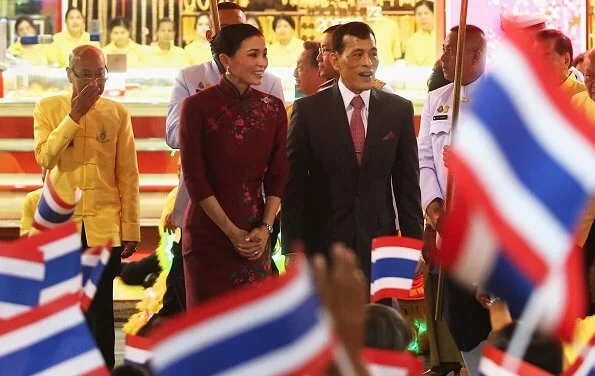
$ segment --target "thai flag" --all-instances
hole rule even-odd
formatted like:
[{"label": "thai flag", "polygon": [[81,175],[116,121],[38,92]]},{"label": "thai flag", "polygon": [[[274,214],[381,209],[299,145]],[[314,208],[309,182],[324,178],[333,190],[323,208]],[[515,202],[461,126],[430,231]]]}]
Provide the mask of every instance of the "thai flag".
[{"label": "thai flag", "polygon": [[422,365],[421,361],[411,354],[406,352],[400,352],[371,348],[365,348],[362,353],[363,358],[366,363],[371,376],[418,376],[422,375]]},{"label": "thai flag", "polygon": [[471,112],[465,113],[457,134],[450,163],[455,179],[456,198],[451,206],[454,212],[463,200],[468,210],[460,211],[445,235],[441,262],[464,280],[464,274],[474,275],[480,284],[497,279],[502,291],[493,293],[522,307],[534,293],[541,305],[548,305],[539,321],[544,329],[558,333],[566,340],[572,336],[575,320],[584,313],[585,299],[582,277],[581,255],[574,245],[574,228],[587,200],[595,191],[595,175],[592,170],[595,159],[595,128],[570,106],[569,100],[551,82],[541,79],[550,75],[539,61],[528,53],[527,44],[513,36],[501,45],[493,72],[484,81],[472,103]]},{"label": "thai flag", "polygon": [[393,236],[386,236],[373,239],[371,256],[372,260],[371,273],[372,278],[371,283],[371,300],[374,302],[386,298],[408,298],[418,264],[421,257],[422,241],[415,239]]},{"label": "thai flag", "polygon": [[38,304],[45,274],[45,266],[42,253],[35,247],[29,244],[26,238],[19,241],[11,243],[0,243],[0,319],[7,319],[23,312]]},{"label": "thai flag", "polygon": [[[32,226],[39,231],[44,231],[55,227],[68,221],[71,217],[79,200],[82,196],[82,191],[76,187],[74,194],[74,203],[66,202],[59,193],[53,180],[55,175],[50,172],[47,175],[44,184],[42,195],[35,213]],[[64,175],[59,180],[67,192],[72,189],[69,184]]]},{"label": "thai flag", "polygon": [[0,375],[31,375],[35,374],[54,375],[108,375],[103,359],[95,344],[80,308],[78,295],[74,294],[64,296],[48,304],[36,307],[23,314],[6,321],[0,321]]},{"label": "thai flag", "polygon": [[490,344],[485,344],[482,356],[479,365],[479,374],[483,376],[553,376],[548,372],[541,369],[532,364],[522,361],[518,362],[518,367],[516,371],[512,372],[504,366],[505,362],[506,353],[502,351]]},{"label": "thai flag", "polygon": [[152,354],[150,349],[153,344],[150,338],[138,336],[131,335],[127,335],[125,341],[125,363],[132,364],[142,365],[146,365],[151,358]]},{"label": "thai flag", "polygon": [[112,246],[110,241],[106,246],[91,248],[85,251],[81,257],[82,267],[82,287],[83,291],[81,305],[84,312],[88,311],[93,299],[102,276],[103,272],[109,261],[111,254]]},{"label": "thai flag", "polygon": [[82,284],[81,265],[81,237],[74,222],[70,222],[45,232],[39,233],[29,238],[28,241],[43,253],[45,264],[45,275],[39,303],[43,304],[67,294],[74,293],[80,293]]},{"label": "thai flag", "polygon": [[590,341],[585,347],[582,352],[580,356],[563,374],[565,376],[591,376],[595,375],[595,336],[593,336]]},{"label": "thai flag", "polygon": [[335,342],[330,319],[321,304],[308,269],[302,267],[277,279],[270,279],[260,284],[236,291],[192,309],[184,316],[170,322],[167,326],[157,330],[155,336],[156,344],[153,348],[152,367],[155,375],[174,375],[193,374],[205,376],[218,374],[275,375],[307,374],[311,370],[319,370],[330,359]]}]

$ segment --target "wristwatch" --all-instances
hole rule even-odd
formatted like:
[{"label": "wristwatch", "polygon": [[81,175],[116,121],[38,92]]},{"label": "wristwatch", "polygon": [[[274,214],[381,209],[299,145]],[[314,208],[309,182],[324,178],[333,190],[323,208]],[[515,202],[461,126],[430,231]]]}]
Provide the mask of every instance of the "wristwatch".
[{"label": "wristwatch", "polygon": [[261,225],[262,226],[266,227],[267,231],[268,231],[270,235],[271,234],[273,233],[273,226],[265,222],[262,222]]}]

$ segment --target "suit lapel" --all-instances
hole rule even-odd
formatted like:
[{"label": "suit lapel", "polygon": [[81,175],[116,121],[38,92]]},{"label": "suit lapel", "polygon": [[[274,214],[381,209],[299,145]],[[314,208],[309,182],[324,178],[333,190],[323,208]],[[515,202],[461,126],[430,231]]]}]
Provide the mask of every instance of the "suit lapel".
[{"label": "suit lapel", "polygon": [[346,156],[349,160],[349,161],[357,166],[357,160],[349,126],[349,122],[342,97],[337,82],[330,89],[326,89],[332,92],[332,107],[329,112],[330,118],[330,122],[333,126],[333,131],[331,137],[335,137],[336,136],[343,145],[342,150],[345,150]]},{"label": "suit lapel", "polygon": [[377,143],[380,142],[383,136],[383,125],[380,107],[380,102],[378,98],[376,90],[372,89],[370,94],[370,98],[368,116],[367,129],[362,162],[362,167],[366,165],[367,162],[376,148]]}]

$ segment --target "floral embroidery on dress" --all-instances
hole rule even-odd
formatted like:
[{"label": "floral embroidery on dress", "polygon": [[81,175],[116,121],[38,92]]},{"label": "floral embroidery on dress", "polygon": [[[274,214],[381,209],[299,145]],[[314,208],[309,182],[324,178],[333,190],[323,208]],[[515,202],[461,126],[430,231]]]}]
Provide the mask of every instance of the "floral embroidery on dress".
[{"label": "floral embroidery on dress", "polygon": [[250,192],[248,185],[246,183],[242,183],[242,194],[241,201],[244,206],[248,206],[249,212],[248,222],[253,226],[260,224],[261,220],[261,215],[263,203],[261,198],[261,194],[260,190],[258,191],[255,200]]},{"label": "floral embroidery on dress", "polygon": [[271,259],[266,251],[260,258],[265,260],[247,261],[241,265],[241,269],[232,273],[231,278],[233,286],[237,286],[254,283],[258,281],[266,278],[271,275]]},{"label": "floral embroidery on dress", "polygon": [[272,113],[276,114],[279,110],[277,106],[274,106],[271,97],[265,96],[258,101],[251,101],[243,106],[242,111],[236,115],[235,119],[232,118],[232,127],[231,132],[234,136],[238,144],[242,144],[256,131],[263,130],[265,121]]}]

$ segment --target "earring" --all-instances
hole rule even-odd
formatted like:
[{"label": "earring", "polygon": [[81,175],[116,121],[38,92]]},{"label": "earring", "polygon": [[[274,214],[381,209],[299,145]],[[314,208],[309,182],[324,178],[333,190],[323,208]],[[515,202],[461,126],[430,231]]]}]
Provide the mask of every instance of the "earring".
[{"label": "earring", "polygon": [[226,74],[230,74],[231,72],[230,73],[230,68],[228,65],[226,68]]}]

